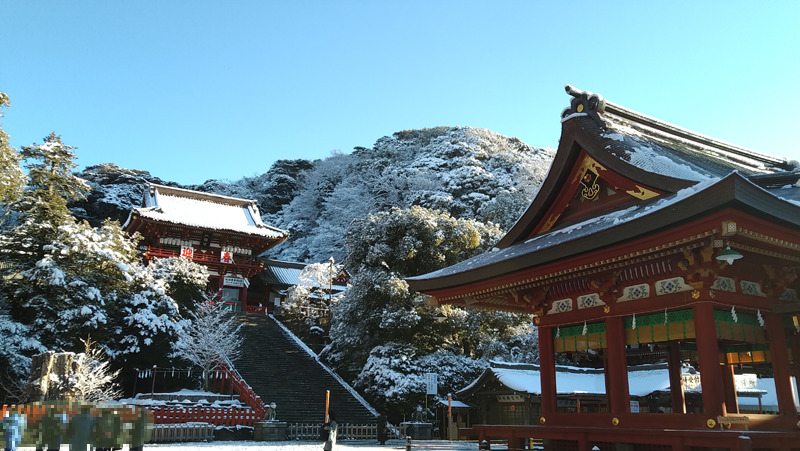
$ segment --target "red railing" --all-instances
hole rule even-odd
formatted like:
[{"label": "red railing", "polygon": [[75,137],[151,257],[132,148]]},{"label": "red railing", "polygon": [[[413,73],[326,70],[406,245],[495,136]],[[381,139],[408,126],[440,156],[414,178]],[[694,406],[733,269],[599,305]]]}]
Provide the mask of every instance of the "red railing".
[{"label": "red railing", "polygon": [[[226,385],[227,391],[238,395],[240,401],[250,406],[259,418],[257,421],[261,421],[266,415],[268,407],[264,405],[260,398],[246,382],[227,359],[224,361],[218,361],[214,370],[225,376],[224,379],[214,379],[214,385],[220,391],[222,391],[220,385]],[[218,384],[219,380],[223,384]]]},{"label": "red railing", "polygon": [[[150,257],[168,258],[169,257],[180,257],[180,251],[176,250],[153,247],[148,247],[145,256]],[[218,254],[208,253],[194,252],[191,260],[209,263],[226,264],[220,261],[220,257]],[[261,268],[262,266],[261,262],[257,260],[236,256],[232,265],[248,267],[256,267]]]},{"label": "red railing", "polygon": [[246,305],[242,308],[244,312],[254,314],[265,315],[266,313],[267,308],[263,306],[256,306]]},{"label": "red railing", "polygon": [[264,416],[258,413],[252,408],[222,407],[178,407],[148,406],[148,409],[153,412],[155,424],[168,424],[198,422],[212,424],[220,426],[233,426],[238,425],[251,426],[255,423],[263,420]]}]

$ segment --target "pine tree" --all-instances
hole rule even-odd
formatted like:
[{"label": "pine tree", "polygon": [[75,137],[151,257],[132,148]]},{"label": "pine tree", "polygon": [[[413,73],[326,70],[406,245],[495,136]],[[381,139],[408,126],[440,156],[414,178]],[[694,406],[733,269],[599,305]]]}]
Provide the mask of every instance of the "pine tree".
[{"label": "pine tree", "polygon": [[[75,167],[73,147],[64,144],[59,137],[52,132],[41,145],[25,146],[20,154],[25,161],[29,176],[28,187],[13,208],[19,215],[18,226],[0,235],[0,245],[6,266],[0,271],[5,283],[0,286],[0,293],[7,301],[10,314],[16,321],[33,326],[35,335],[44,335],[45,331],[39,329],[33,324],[39,315],[36,304],[47,301],[49,291],[60,291],[52,285],[64,282],[61,271],[53,262],[52,249],[47,250],[54,240],[65,239],[66,230],[60,230],[60,226],[77,227],[74,219],[67,208],[67,201],[81,198],[88,189],[86,183],[72,174],[71,170]],[[53,313],[59,308],[54,306]]]},{"label": "pine tree", "polygon": [[[0,224],[1,226],[11,210],[10,206],[21,197],[27,179],[24,173],[20,167],[20,157],[16,150],[9,143],[9,135],[5,132],[0,123],[0,207],[3,211],[0,215]],[[3,108],[9,105],[9,97],[4,93],[0,91],[0,118],[3,118]]]}]

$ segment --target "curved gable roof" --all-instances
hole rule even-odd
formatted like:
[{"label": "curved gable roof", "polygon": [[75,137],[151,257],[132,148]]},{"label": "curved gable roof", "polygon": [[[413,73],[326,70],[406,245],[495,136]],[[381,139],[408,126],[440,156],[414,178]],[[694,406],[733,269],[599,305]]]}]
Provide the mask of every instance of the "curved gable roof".
[{"label": "curved gable roof", "polygon": [[[674,193],[698,183],[722,178],[734,172],[749,178],[768,177],[797,169],[785,158],[771,156],[705,136],[642,114],[607,101],[597,94],[578,90],[568,85],[565,90],[573,97],[570,107],[562,113],[562,132],[558,150],[550,170],[536,197],[517,222],[497,244],[497,248],[504,248],[525,241],[540,230],[540,226],[559,200],[574,168],[582,163],[578,160],[585,154],[616,176],[664,193]],[[789,198],[793,195],[786,191]]]}]

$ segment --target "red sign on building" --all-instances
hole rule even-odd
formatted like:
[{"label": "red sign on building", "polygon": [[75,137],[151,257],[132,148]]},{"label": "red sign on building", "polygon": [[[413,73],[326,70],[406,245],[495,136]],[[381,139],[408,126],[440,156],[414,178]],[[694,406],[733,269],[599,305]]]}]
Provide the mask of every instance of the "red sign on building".
[{"label": "red sign on building", "polygon": [[234,262],[232,253],[227,251],[223,251],[220,255],[220,262],[229,264],[233,264]]},{"label": "red sign on building", "polygon": [[194,251],[193,247],[185,247],[185,246],[181,248],[181,252],[180,256],[183,257],[187,258],[192,259]]}]

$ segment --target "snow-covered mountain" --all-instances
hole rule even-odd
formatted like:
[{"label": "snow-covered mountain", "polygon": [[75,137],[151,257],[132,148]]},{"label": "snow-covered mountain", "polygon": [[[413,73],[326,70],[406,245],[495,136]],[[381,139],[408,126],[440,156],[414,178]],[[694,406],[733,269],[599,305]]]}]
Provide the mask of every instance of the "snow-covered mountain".
[{"label": "snow-covered mountain", "polygon": [[[494,222],[507,229],[511,226],[531,200],[548,171],[555,150],[531,147],[516,138],[510,138],[488,130],[469,127],[437,127],[428,129],[403,131],[378,139],[372,148],[357,147],[351,154],[337,154],[322,160],[278,160],[266,173],[232,182],[213,180],[186,188],[257,200],[265,222],[292,232],[289,240],[271,251],[271,258],[311,262],[326,260],[331,256],[341,261],[344,232],[353,219],[395,207],[405,208],[414,205],[448,211],[455,216]],[[144,171],[121,169],[111,163],[88,168],[78,175],[87,180],[94,190],[87,201],[73,205],[73,212],[97,225],[107,217],[124,221],[131,207],[140,203],[145,181],[180,186],[161,180]]]}]

